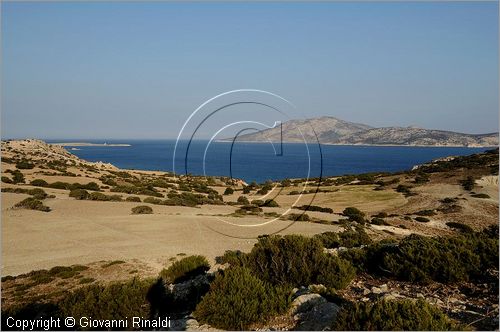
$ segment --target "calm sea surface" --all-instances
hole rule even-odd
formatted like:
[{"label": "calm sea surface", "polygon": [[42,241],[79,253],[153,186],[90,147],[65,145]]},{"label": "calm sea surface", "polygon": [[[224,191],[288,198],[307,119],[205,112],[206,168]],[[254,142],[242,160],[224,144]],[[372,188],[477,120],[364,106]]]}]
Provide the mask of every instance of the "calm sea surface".
[{"label": "calm sea surface", "polygon": [[[231,143],[213,142],[207,147],[207,141],[192,141],[186,157],[188,143],[184,141],[178,144],[176,157],[175,172],[184,174],[186,172],[198,175],[204,174],[209,175],[228,176],[232,173],[233,177],[251,181],[262,182],[268,179],[277,180],[288,178],[316,177],[320,175],[329,176],[380,171],[398,171],[410,169],[415,165],[427,162],[437,158],[453,155],[467,155],[487,150],[487,148],[423,147],[392,147],[352,146],[312,145],[285,143],[282,150],[280,144],[260,143],[235,143],[231,151]],[[120,141],[107,141],[108,144],[117,143],[129,143],[129,147],[96,146],[80,147],[65,147],[72,153],[85,160],[109,162],[120,168],[148,170],[172,171],[175,140],[122,140]],[[103,141],[84,141],[88,142],[103,143]]]}]

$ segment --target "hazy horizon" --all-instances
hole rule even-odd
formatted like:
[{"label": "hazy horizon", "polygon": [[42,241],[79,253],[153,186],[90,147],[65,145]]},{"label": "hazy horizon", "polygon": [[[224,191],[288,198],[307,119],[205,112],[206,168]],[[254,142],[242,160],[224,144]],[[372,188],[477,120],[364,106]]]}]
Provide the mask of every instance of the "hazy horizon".
[{"label": "hazy horizon", "polygon": [[[74,2],[26,3],[2,2],[2,139],[26,138],[55,139],[174,139],[187,118],[201,103],[222,92],[242,88],[260,89],[278,94],[294,103],[303,118],[330,116],[375,127],[409,126],[474,134],[498,133],[498,2],[344,3],[184,3],[162,2],[138,3],[86,3]],[[211,137],[208,128],[201,136]]]}]

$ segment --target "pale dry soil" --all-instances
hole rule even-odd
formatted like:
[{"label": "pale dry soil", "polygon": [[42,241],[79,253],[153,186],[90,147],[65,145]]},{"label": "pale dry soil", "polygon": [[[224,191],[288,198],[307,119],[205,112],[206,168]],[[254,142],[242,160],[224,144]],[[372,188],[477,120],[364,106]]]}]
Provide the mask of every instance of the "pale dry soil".
[{"label": "pale dry soil", "polygon": [[[49,213],[22,209],[12,209],[13,205],[28,196],[22,194],[2,193],[2,275],[15,275],[39,269],[47,269],[57,265],[86,264],[102,260],[138,260],[159,271],[168,264],[170,258],[180,253],[204,255],[212,261],[226,250],[237,249],[248,252],[256,242],[256,236],[263,234],[270,234],[285,228],[280,234],[300,234],[311,235],[322,232],[338,230],[338,226],[276,220],[264,226],[253,226],[267,220],[261,218],[233,218],[210,216],[201,216],[197,214],[228,214],[234,211],[234,206],[204,206],[198,208],[152,205],[155,214],[147,215],[131,215],[131,208],[144,203],[85,201],[77,201],[62,193],[54,199],[45,199],[44,203],[53,209]],[[248,227],[233,226],[226,222],[247,225]],[[47,190],[47,192],[55,192],[58,190]]]}]

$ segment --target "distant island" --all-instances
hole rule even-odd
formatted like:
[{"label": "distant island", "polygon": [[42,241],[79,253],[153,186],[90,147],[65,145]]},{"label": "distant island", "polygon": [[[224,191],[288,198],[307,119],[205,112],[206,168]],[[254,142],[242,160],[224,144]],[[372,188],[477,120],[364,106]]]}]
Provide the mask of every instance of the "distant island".
[{"label": "distant island", "polygon": [[[333,117],[324,116],[324,117],[301,120],[291,120],[283,123],[282,128],[283,142],[303,142],[304,138],[308,142],[314,142],[318,139],[321,144],[344,145],[420,146],[473,147],[494,147],[499,145],[498,133],[474,134],[459,133],[450,131],[427,129],[412,127],[390,127],[376,128],[368,125],[346,121]],[[279,142],[281,138],[281,127],[277,127],[239,136],[237,141],[252,142]],[[226,138],[221,141],[230,141],[234,138]]]},{"label": "distant island", "polygon": [[93,146],[97,146],[116,147],[128,147],[132,145],[128,144],[109,144],[105,142],[103,143],[98,143],[78,142],[63,142],[61,143],[51,143],[52,145],[56,145],[66,147],[74,147]]}]

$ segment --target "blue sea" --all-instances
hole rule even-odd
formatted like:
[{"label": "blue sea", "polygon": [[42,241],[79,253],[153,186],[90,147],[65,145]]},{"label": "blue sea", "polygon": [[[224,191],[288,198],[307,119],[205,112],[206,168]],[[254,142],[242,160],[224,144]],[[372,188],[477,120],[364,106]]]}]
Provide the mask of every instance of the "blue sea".
[{"label": "blue sea", "polygon": [[[197,175],[230,176],[248,181],[264,182],[266,180],[280,180],[286,178],[298,178],[352,174],[383,171],[388,172],[408,170],[415,165],[425,163],[437,158],[453,155],[468,155],[484,151],[489,148],[439,147],[351,146],[320,145],[297,143],[272,144],[268,143],[249,143],[237,142],[233,145],[225,142],[212,142],[207,146],[208,141],[192,141],[188,146],[188,141],[181,141],[176,150],[175,166],[173,160],[175,140],[124,140],[116,141],[108,140],[107,144],[124,143],[131,145],[126,147],[110,146],[65,147],[72,153],[85,160],[109,162],[120,168],[132,169],[174,171],[179,174],[191,173]],[[103,143],[103,141],[84,140],[86,142]]]}]

